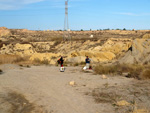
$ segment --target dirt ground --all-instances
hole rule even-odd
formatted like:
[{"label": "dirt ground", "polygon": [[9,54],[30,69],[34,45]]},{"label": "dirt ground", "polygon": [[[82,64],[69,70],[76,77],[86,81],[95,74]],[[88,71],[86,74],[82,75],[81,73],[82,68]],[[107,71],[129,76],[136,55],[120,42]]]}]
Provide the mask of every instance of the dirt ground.
[{"label": "dirt ground", "polygon": [[[139,113],[148,113],[150,106],[150,81],[139,81],[131,78],[127,78],[119,76],[110,76],[108,74],[106,79],[102,78],[102,75],[95,75],[92,73],[82,71],[82,67],[66,67],[65,72],[60,72],[59,67],[49,66],[41,66],[21,67],[16,65],[8,64],[0,65],[0,69],[4,70],[0,75],[0,113],[129,113],[139,109],[144,111]],[[115,103],[122,100],[126,101],[131,104],[128,106],[120,106]],[[71,81],[75,81],[75,85],[73,87],[68,83]]]}]

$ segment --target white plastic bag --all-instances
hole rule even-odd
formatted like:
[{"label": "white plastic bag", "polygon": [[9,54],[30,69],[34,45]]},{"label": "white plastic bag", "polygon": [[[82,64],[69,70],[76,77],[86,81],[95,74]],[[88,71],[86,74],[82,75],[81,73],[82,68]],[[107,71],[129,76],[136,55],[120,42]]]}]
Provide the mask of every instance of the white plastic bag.
[{"label": "white plastic bag", "polygon": [[64,72],[65,71],[65,67],[60,67],[60,72]]},{"label": "white plastic bag", "polygon": [[86,70],[86,66],[85,67],[84,65],[83,70]]}]

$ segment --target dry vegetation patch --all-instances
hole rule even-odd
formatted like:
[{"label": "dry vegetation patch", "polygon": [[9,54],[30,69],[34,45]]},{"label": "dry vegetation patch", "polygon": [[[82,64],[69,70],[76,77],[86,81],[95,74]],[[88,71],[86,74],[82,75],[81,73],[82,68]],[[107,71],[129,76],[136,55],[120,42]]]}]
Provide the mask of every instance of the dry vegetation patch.
[{"label": "dry vegetation patch", "polygon": [[39,106],[33,103],[29,102],[29,100],[27,100],[25,96],[17,92],[10,92],[8,93],[4,93],[6,94],[2,93],[0,95],[0,113],[53,113],[53,110],[49,111],[43,109],[45,108],[43,106]]},{"label": "dry vegetation patch", "polygon": [[19,63],[29,61],[29,57],[23,57],[16,55],[10,55],[4,54],[0,54],[0,64],[8,64]]},{"label": "dry vegetation patch", "polygon": [[145,79],[150,79],[150,67],[149,69],[145,69],[140,76],[140,78]]},{"label": "dry vegetation patch", "polygon": [[73,66],[85,66],[85,62],[81,61],[83,62],[78,63],[74,63]]},{"label": "dry vegetation patch", "polygon": [[107,92],[103,90],[104,91],[99,91],[96,89],[94,89],[91,94],[92,94],[92,95],[94,98],[96,103],[113,103],[117,102],[117,100],[121,97],[117,94],[115,93],[117,92]]},{"label": "dry vegetation patch", "polygon": [[38,65],[49,65],[49,63],[48,59],[41,60],[38,58],[36,58],[33,60],[33,64]]},{"label": "dry vegetation patch", "polygon": [[0,74],[4,73],[3,72],[0,68]]},{"label": "dry vegetation patch", "polygon": [[[149,110],[150,112],[150,89],[149,84],[150,86],[150,81],[136,81],[136,82],[126,85],[121,85],[109,86],[109,83],[107,87],[105,85],[99,88],[93,89],[92,92],[87,92],[86,95],[88,95],[92,96],[97,104],[101,104],[105,103],[106,104],[110,104],[114,107],[115,113],[132,113],[138,109],[143,109],[148,112],[144,112],[144,113],[148,113]],[[118,102],[122,102],[120,101],[130,103],[127,105],[118,105]]]},{"label": "dry vegetation patch", "polygon": [[[34,109],[35,108],[33,104],[28,101],[23,95],[16,92],[10,92],[10,93],[3,95],[1,93],[0,97],[1,103],[0,102],[0,107],[3,112],[4,110],[5,112],[6,113],[31,113]],[[3,108],[1,108],[2,107],[3,105]]]},{"label": "dry vegetation patch", "polygon": [[103,74],[118,75],[123,75],[125,72],[126,74],[125,76],[130,78],[143,79],[150,79],[150,77],[149,72],[150,74],[149,68],[150,70],[149,66],[142,65],[132,64],[134,65],[128,64],[117,64],[113,65],[99,65],[95,66],[94,70],[96,74]]}]

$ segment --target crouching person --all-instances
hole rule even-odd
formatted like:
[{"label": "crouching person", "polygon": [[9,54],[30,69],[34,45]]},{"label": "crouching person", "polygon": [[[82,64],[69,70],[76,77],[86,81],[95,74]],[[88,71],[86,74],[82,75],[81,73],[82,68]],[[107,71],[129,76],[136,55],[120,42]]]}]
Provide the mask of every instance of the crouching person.
[{"label": "crouching person", "polygon": [[63,65],[64,61],[62,55],[61,58],[58,60],[58,64],[60,64],[60,72],[64,72],[65,71],[65,67]]},{"label": "crouching person", "polygon": [[90,62],[91,61],[88,56],[87,56],[85,60],[86,66],[82,69],[86,70],[87,69],[91,69]]}]

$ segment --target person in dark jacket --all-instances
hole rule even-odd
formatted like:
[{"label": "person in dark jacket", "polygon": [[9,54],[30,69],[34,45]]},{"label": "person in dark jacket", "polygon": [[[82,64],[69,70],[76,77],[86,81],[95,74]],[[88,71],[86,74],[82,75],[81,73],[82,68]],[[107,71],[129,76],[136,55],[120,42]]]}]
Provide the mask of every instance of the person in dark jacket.
[{"label": "person in dark jacket", "polygon": [[90,63],[91,60],[90,60],[88,56],[87,56],[85,60],[86,64],[86,69],[89,69]]},{"label": "person in dark jacket", "polygon": [[61,57],[58,61],[58,63],[59,63],[61,67],[63,67],[63,63],[64,61],[62,55]]}]

